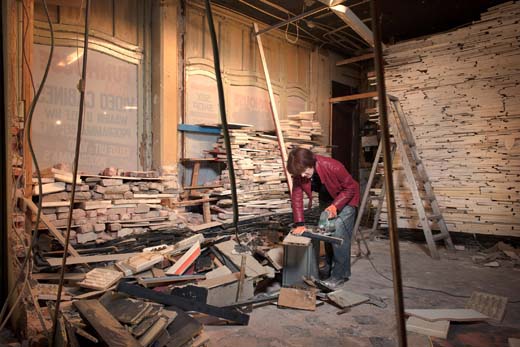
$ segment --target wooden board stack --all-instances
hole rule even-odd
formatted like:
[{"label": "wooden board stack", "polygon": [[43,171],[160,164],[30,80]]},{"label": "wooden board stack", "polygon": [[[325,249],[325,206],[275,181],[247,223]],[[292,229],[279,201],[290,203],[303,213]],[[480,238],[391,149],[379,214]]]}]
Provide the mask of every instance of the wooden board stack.
[{"label": "wooden board stack", "polygon": [[[81,175],[77,185],[74,208],[72,216],[71,244],[95,241],[98,242],[128,235],[185,226],[188,221],[182,209],[170,209],[160,204],[162,199],[177,199],[179,195],[179,188],[176,172],[165,176],[159,176],[158,172],[122,172],[108,167],[101,175]],[[43,186],[43,214],[59,229],[65,230],[69,213],[69,206],[72,174],[65,172],[58,172],[54,169],[43,170],[46,182]],[[52,192],[55,190],[46,188],[47,184],[53,187],[63,187],[63,191]],[[41,228],[46,228],[42,223]]]},{"label": "wooden board stack", "polygon": [[[518,39],[520,31],[520,3],[509,2],[491,8],[481,16],[480,20],[457,30],[388,47],[385,58],[389,65],[385,67],[388,92],[399,98],[410,125],[448,226],[451,231],[520,236],[520,221],[518,217],[520,210],[520,101],[520,43]],[[404,173],[398,169],[395,176],[397,201],[400,227],[416,228],[419,224],[413,206],[411,195],[405,186]]]},{"label": "wooden board stack", "polygon": [[[238,193],[239,211],[241,216],[257,215],[261,213],[278,212],[290,212],[290,201],[277,140],[275,136],[256,131],[250,126],[242,126],[235,129],[230,129],[230,139]],[[228,170],[224,170],[219,178],[223,187],[213,189],[212,194],[223,198],[216,203],[219,211],[218,219],[232,219],[230,193],[230,183]],[[220,161],[226,162],[226,153],[224,141],[221,137],[209,153]]]},{"label": "wooden board stack", "polygon": [[286,145],[288,150],[299,147],[310,149],[317,154],[330,156],[326,147],[320,145],[322,136],[322,131],[320,122],[315,120],[315,111],[307,111],[294,115],[288,115],[288,119],[284,120],[280,120],[280,124]]}]

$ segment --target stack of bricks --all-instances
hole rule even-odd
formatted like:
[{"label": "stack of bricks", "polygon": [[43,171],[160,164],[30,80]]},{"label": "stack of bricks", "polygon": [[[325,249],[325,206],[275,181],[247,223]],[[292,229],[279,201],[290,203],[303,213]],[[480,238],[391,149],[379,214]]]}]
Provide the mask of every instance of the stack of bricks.
[{"label": "stack of bricks", "polygon": [[[159,176],[157,172],[123,172],[112,169],[107,169],[100,175],[79,175],[77,182],[74,207],[72,215],[71,244],[95,241],[99,243],[107,240],[150,231],[185,227],[190,216],[182,209],[171,209],[161,204],[163,199],[179,199],[179,188],[176,172],[167,176]],[[43,171],[43,213],[58,229],[65,231],[69,214],[69,208],[72,186],[72,174],[56,169],[48,169]],[[43,224],[39,227],[45,228]]]}]

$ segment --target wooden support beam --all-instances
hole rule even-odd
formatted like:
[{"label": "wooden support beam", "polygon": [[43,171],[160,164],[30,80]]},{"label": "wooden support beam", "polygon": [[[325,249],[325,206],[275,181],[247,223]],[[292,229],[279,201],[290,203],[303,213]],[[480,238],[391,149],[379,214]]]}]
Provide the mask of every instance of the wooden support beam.
[{"label": "wooden support beam", "polygon": [[365,54],[358,56],[342,60],[337,62],[336,65],[337,66],[341,66],[357,62],[367,60],[373,59],[374,57],[374,53],[367,53],[369,54]]},{"label": "wooden support beam", "polygon": [[362,99],[376,97],[378,92],[374,91],[373,92],[369,92],[344,96],[341,97],[329,98],[329,102],[331,103],[335,103],[347,101],[352,101]]},{"label": "wooden support beam", "polygon": [[[278,115],[276,104],[272,87],[270,77],[264,52],[262,42],[261,35],[256,35],[260,55],[267,84],[271,108],[273,120],[280,150],[281,153],[283,169],[287,179],[287,183],[289,188],[289,194],[293,193],[292,192],[292,178],[287,169],[287,152],[281,128]],[[258,25],[254,22],[254,32],[257,33],[259,32]]]},{"label": "wooden support beam", "polygon": [[360,20],[357,16],[351,9],[346,6],[342,5],[337,5],[330,8],[335,14],[347,24],[364,40],[371,46],[373,47],[374,43],[372,31],[366,26],[364,22]]},{"label": "wooden support beam", "polygon": [[[65,246],[65,239],[62,234],[48,219],[44,214],[41,214],[41,221],[47,226],[49,231],[58,241],[62,246]],[[34,204],[32,200],[24,197],[23,198],[19,192],[18,194],[19,198],[28,208],[32,213],[36,214],[39,208]],[[76,257],[80,257],[80,255],[69,243],[68,247],[68,251],[71,255]]]}]

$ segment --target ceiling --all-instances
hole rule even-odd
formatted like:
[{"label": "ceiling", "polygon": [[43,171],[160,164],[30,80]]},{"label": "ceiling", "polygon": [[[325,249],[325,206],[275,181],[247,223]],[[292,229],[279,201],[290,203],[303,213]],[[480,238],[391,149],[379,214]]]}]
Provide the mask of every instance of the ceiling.
[{"label": "ceiling", "polygon": [[[329,48],[347,57],[359,54],[370,48],[356,33],[322,3],[314,0],[213,0],[213,2],[253,18],[266,24],[273,25],[300,14],[311,11],[316,13],[288,25],[281,26],[279,30],[285,30],[303,39],[312,41],[321,46]],[[472,22],[479,19],[479,15],[488,8],[507,1],[508,0],[401,0],[397,1],[381,0],[382,24],[382,35],[384,43],[393,43],[449,30]],[[347,0],[342,3],[348,7],[371,29],[370,0]],[[294,36],[289,38],[294,41]]]}]

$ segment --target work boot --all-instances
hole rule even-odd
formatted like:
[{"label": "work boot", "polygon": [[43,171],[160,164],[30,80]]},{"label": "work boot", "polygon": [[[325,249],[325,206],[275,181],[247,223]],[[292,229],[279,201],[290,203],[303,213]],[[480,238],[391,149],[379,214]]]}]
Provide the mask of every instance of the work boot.
[{"label": "work boot", "polygon": [[339,278],[329,277],[329,278],[323,281],[321,281],[322,284],[329,288],[334,290],[346,282],[346,280],[341,278]]}]

